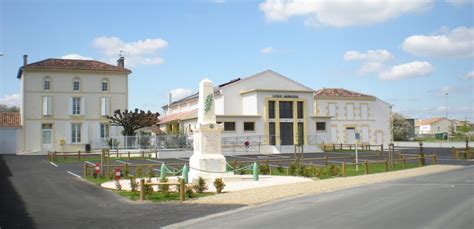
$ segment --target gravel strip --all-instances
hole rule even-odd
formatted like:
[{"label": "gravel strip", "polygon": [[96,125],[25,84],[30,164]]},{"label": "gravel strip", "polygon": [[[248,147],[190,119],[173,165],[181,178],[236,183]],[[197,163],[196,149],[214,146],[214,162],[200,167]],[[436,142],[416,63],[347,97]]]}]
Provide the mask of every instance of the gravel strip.
[{"label": "gravel strip", "polygon": [[461,168],[463,166],[447,165],[432,165],[423,167],[390,172],[348,177],[341,177],[337,178],[304,182],[287,185],[281,185],[237,191],[226,193],[205,197],[192,201],[194,203],[219,204],[234,204],[255,205],[279,199],[304,195],[340,190],[362,185],[370,184],[411,177],[449,171]]}]

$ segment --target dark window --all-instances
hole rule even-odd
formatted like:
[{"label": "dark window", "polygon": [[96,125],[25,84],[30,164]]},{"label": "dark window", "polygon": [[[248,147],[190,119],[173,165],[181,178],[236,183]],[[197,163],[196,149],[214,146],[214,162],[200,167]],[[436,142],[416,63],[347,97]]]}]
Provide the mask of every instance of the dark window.
[{"label": "dark window", "polygon": [[300,122],[298,124],[298,145],[304,145],[304,123]]},{"label": "dark window", "polygon": [[103,81],[102,84],[102,91],[104,92],[108,91],[108,82],[107,81]]},{"label": "dark window", "polygon": [[316,130],[319,131],[325,131],[326,129],[326,122],[316,122]]},{"label": "dark window", "polygon": [[224,122],[224,131],[235,131],[235,122]]},{"label": "dark window", "polygon": [[271,118],[271,119],[275,118],[275,101],[269,101],[268,104],[269,118]]},{"label": "dark window", "polygon": [[280,118],[293,118],[293,104],[292,102],[284,101],[280,101],[279,104],[279,110]]},{"label": "dark window", "polygon": [[244,131],[255,131],[255,123],[253,122],[244,122]]},{"label": "dark window", "polygon": [[274,122],[270,122],[269,125],[269,141],[270,145],[276,145],[275,127],[275,123]]},{"label": "dark window", "polygon": [[303,102],[297,102],[297,117],[298,119],[302,119],[303,117]]}]

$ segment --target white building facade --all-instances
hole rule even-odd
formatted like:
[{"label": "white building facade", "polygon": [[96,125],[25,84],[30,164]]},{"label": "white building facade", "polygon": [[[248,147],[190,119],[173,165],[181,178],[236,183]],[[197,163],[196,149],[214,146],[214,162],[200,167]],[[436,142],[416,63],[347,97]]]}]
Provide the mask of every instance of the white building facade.
[{"label": "white building facade", "polygon": [[24,64],[17,73],[21,83],[22,102],[21,107],[21,142],[19,152],[74,151],[85,150],[87,144],[95,144],[98,139],[106,139],[110,136],[120,136],[120,130],[110,125],[106,116],[111,115],[114,110],[119,109],[123,110],[128,108],[128,75],[132,72],[124,67],[124,58],[119,58],[117,66],[91,60],[48,59],[27,65],[27,56],[24,56]]},{"label": "white building facade", "polygon": [[[341,129],[353,127],[355,132],[367,131],[368,136],[366,141],[372,143],[388,144],[391,135],[389,129],[390,108],[387,104],[371,96],[364,98],[333,98],[329,100],[321,97],[312,89],[270,70],[246,78],[233,80],[215,88],[215,105],[217,121],[224,123],[224,129],[222,137],[258,136],[270,145],[313,145],[327,143],[351,142],[351,138],[345,136]],[[191,134],[196,122],[197,94],[172,102],[162,107],[166,116],[160,118],[160,128],[167,133],[180,133]],[[342,115],[342,107],[347,103],[352,103],[354,119],[349,120]],[[329,113],[325,110],[328,103],[336,103],[336,107],[341,107],[339,113]],[[367,117],[359,118],[358,110],[361,105],[367,108]],[[337,132],[333,136],[332,131]]]},{"label": "white building facade", "polygon": [[315,92],[314,97],[314,102],[316,109],[316,115],[323,116],[328,116],[332,118],[331,126],[327,127],[331,129],[331,143],[355,144],[355,133],[359,133],[360,138],[359,142],[363,144],[380,145],[387,145],[392,142],[391,119],[391,105],[373,96],[338,88],[324,88]]}]

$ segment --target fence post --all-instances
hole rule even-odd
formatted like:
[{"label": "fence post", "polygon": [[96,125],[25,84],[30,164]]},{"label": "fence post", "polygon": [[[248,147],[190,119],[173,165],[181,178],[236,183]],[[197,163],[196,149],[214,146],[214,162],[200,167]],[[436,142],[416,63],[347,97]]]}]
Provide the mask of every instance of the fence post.
[{"label": "fence post", "polygon": [[381,144],[380,147],[381,147],[381,151],[385,150],[383,148],[383,144]]},{"label": "fence post", "polygon": [[164,180],[166,178],[166,174],[165,165],[166,167],[165,163],[162,163],[161,167],[160,168],[160,180]]},{"label": "fence post", "polygon": [[88,165],[89,164],[85,163],[83,165],[83,177],[86,178],[87,178],[87,171]]},{"label": "fence post", "polygon": [[342,163],[342,176],[345,177],[346,177],[346,165],[344,161]]},{"label": "fence post", "polygon": [[437,160],[436,155],[434,152],[432,155],[432,165],[436,165],[437,164]]},{"label": "fence post", "polygon": [[184,179],[181,179],[179,182],[179,201],[180,199],[182,203],[185,199],[184,194]]},{"label": "fence post", "polygon": [[352,144],[349,144],[349,150],[352,150]]},{"label": "fence post", "polygon": [[130,161],[130,151],[128,151],[128,158]]},{"label": "fence post", "polygon": [[370,144],[369,142],[368,146],[368,150],[371,151]]},{"label": "fence post", "polygon": [[368,168],[368,162],[366,159],[364,163],[365,174],[367,175],[369,173]]},{"label": "fence post", "polygon": [[388,172],[388,160],[385,160],[384,165],[385,163],[385,172]]},{"label": "fence post", "polygon": [[253,167],[253,181],[257,181],[259,180],[259,176],[258,171],[259,170],[257,162],[254,162]]},{"label": "fence post", "polygon": [[326,154],[324,158],[325,162],[325,166],[327,167],[328,165],[328,157]]},{"label": "fence post", "polygon": [[116,157],[118,160],[119,156],[119,153],[117,149],[116,153]]},{"label": "fence post", "polygon": [[144,199],[144,184],[145,180],[144,179],[140,179],[140,201],[143,201]]},{"label": "fence post", "polygon": [[419,167],[423,166],[423,159],[420,155],[418,162],[419,162]]},{"label": "fence post", "polygon": [[402,156],[402,159],[403,169],[406,169],[406,157],[404,156]]},{"label": "fence post", "polygon": [[78,161],[82,160],[81,159],[81,151],[79,149],[78,154]]}]

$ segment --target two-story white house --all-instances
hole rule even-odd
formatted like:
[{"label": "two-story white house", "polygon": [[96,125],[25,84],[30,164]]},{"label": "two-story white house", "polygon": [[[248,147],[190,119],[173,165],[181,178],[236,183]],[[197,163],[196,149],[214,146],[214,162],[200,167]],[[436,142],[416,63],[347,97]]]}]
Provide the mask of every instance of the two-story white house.
[{"label": "two-story white house", "polygon": [[92,144],[94,139],[103,139],[116,135],[120,135],[120,129],[110,126],[106,116],[111,114],[114,110],[119,109],[123,110],[128,108],[128,75],[132,72],[124,67],[124,60],[122,56],[117,62],[117,66],[108,64],[93,60],[47,59],[29,64],[25,54],[24,59],[24,65],[19,69],[17,77],[21,82],[22,101],[21,106],[21,142],[19,152],[70,151],[85,150],[87,144]]},{"label": "two-story white house", "polygon": [[[306,145],[310,145],[326,143],[354,143],[354,136],[356,132],[362,134],[362,142],[374,144],[388,144],[391,139],[390,124],[390,105],[374,97],[342,89],[322,89],[317,91],[270,70],[249,77],[236,79],[224,84],[215,87],[215,105],[217,122],[224,122],[223,137],[244,136],[261,136],[271,145],[291,145],[300,143]],[[162,107],[166,116],[160,118],[160,126],[163,131],[170,133],[180,133],[192,134],[192,130],[196,122],[198,93],[176,101],[170,100],[168,104]]]},{"label": "two-story white house", "polygon": [[315,114],[319,116],[327,116],[331,117],[331,126],[327,127],[331,129],[331,143],[355,144],[355,133],[359,133],[360,138],[359,142],[365,144],[382,144],[387,145],[392,141],[391,122],[391,105],[373,96],[360,93],[340,88],[324,88],[314,92],[314,105],[316,108]]}]

